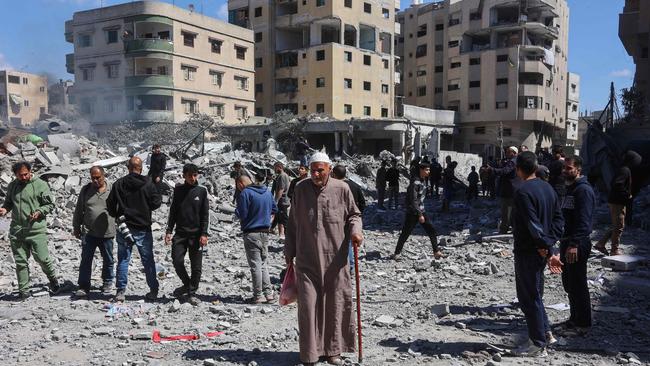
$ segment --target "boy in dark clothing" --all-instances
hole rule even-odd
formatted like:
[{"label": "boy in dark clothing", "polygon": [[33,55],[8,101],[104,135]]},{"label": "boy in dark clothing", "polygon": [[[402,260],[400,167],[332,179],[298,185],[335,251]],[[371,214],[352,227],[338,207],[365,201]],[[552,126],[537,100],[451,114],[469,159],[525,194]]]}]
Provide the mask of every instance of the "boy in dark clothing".
[{"label": "boy in dark clothing", "polygon": [[514,352],[518,355],[532,357],[546,356],[547,340],[552,340],[549,323],[542,299],[544,276],[544,270],[549,252],[553,249],[555,242],[561,237],[564,224],[560,204],[552,187],[535,176],[537,168],[536,155],[528,151],[520,154],[516,160],[516,174],[523,182],[515,194],[512,219],[513,229],[516,291],[520,306],[525,316],[528,328],[529,341]]},{"label": "boy in dark clothing", "polygon": [[148,174],[149,177],[159,191],[160,191],[165,169],[166,169],[166,162],[167,158],[166,155],[161,152],[161,146],[158,144],[154,144],[152,148],[152,153],[150,159],[150,166]]},{"label": "boy in dark clothing", "polygon": [[386,169],[387,163],[386,161],[382,161],[379,169],[377,170],[376,179],[377,201],[378,210],[385,210],[384,204],[384,200],[386,191],[386,185],[387,181],[386,177],[387,171]]},{"label": "boy in dark clothing", "polygon": [[386,175],[386,179],[388,183],[388,206],[393,209],[397,209],[398,205],[399,187],[399,173],[397,160],[393,160],[391,167],[387,171]]},{"label": "boy in dark clothing", "polygon": [[432,195],[434,188],[435,190],[435,195],[438,196],[439,194],[439,190],[441,182],[440,183],[443,169],[436,159],[433,159],[431,164],[430,185],[429,189]]},{"label": "boy in dark clothing", "polygon": [[469,186],[467,192],[467,200],[470,201],[473,199],[477,199],[478,197],[479,190],[478,185],[480,179],[475,166],[471,166],[471,171],[469,175],[468,176],[468,180]]},{"label": "boy in dark clothing", "polygon": [[[202,271],[202,247],[206,246],[208,242],[209,218],[209,202],[206,188],[198,184],[198,167],[193,164],[186,164],[183,168],[184,183],[175,187],[166,230],[165,243],[172,246],[172,259],[175,270],[182,282],[182,286],[174,290],[173,294],[178,298],[186,295],[189,303],[195,306],[200,302],[195,295],[199,285]],[[187,272],[184,263],[185,254],[189,251],[191,270],[191,278]],[[172,237],[173,229],[176,228],[176,234]]]}]

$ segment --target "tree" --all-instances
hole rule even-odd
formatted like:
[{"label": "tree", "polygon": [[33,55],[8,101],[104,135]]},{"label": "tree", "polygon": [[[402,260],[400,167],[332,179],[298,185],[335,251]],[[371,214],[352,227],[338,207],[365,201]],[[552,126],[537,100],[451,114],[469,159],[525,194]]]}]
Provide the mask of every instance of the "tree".
[{"label": "tree", "polygon": [[279,150],[286,153],[290,151],[293,152],[295,145],[300,141],[305,138],[305,125],[308,121],[307,117],[296,117],[291,111],[283,110],[275,113],[272,118],[273,121],[270,126],[273,132]]},{"label": "tree", "polygon": [[646,102],[645,95],[635,86],[628,88],[623,88],[621,91],[621,102],[626,113],[625,121],[635,121],[644,120],[646,115]]}]

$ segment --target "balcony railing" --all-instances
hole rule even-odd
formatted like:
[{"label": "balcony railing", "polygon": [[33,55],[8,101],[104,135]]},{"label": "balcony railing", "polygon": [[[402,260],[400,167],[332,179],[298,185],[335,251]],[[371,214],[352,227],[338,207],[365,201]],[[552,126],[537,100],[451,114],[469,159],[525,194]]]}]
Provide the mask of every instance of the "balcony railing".
[{"label": "balcony railing", "polygon": [[172,41],[164,39],[157,39],[142,38],[138,39],[129,40],[125,41],[125,51],[128,55],[130,53],[147,52],[160,52],[173,53],[174,49]]},{"label": "balcony railing", "polygon": [[73,53],[71,54],[66,54],[66,68],[68,73],[74,74],[75,63],[74,62],[74,55]]},{"label": "balcony railing", "polygon": [[137,110],[129,112],[129,119],[133,121],[140,121],[163,122],[174,122],[173,111],[165,110]]},{"label": "balcony railing", "polygon": [[159,75],[154,74],[150,75],[144,75],[126,76],[125,83],[126,87],[140,87],[173,88],[173,81],[172,76],[168,75]]}]

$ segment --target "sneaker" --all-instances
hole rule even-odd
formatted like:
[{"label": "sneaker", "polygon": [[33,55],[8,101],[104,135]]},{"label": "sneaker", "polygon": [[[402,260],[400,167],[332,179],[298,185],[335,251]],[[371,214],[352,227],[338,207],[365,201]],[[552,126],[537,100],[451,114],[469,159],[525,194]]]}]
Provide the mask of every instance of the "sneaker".
[{"label": "sneaker", "polygon": [[190,294],[187,299],[188,303],[189,303],[193,306],[197,306],[200,304],[200,300],[193,294]]},{"label": "sneaker", "polygon": [[272,293],[270,294],[265,296],[267,304],[268,303],[272,303],[276,301],[277,299],[274,293]]},{"label": "sneaker", "polygon": [[115,302],[124,302],[125,300],[125,289],[117,289],[116,293],[112,300],[110,301]]},{"label": "sneaker", "polygon": [[158,289],[154,290],[150,290],[145,296],[145,300],[152,301],[153,301],[157,300],[158,296]]},{"label": "sneaker", "polygon": [[547,346],[551,346],[557,343],[558,341],[554,336],[552,332],[551,331],[547,331],[545,334],[546,342],[547,342]]},{"label": "sneaker", "polygon": [[187,294],[188,293],[188,289],[184,284],[183,286],[176,288],[173,292],[173,296],[177,298],[179,298]]},{"label": "sneaker", "polygon": [[53,279],[52,281],[51,279],[48,285],[50,291],[53,295],[57,295],[61,290],[61,286],[58,280],[57,279]]},{"label": "sneaker", "polygon": [[19,296],[20,300],[24,301],[25,300],[33,296],[31,290],[27,290],[25,291],[19,292]]},{"label": "sneaker", "polygon": [[396,253],[394,254],[393,254],[388,258],[397,262],[400,262],[402,258],[401,259],[401,254]]},{"label": "sneaker", "polygon": [[107,295],[111,293],[112,291],[113,284],[111,283],[104,283],[101,289],[102,293]]},{"label": "sneaker", "polygon": [[78,298],[88,298],[89,296],[89,290],[81,288],[79,288],[74,294],[75,297]]},{"label": "sneaker", "polygon": [[512,351],[512,355],[519,357],[544,357],[548,356],[548,354],[545,347],[539,347],[534,344],[530,340],[518,348]]},{"label": "sneaker", "polygon": [[439,250],[433,253],[434,259],[439,259],[444,258],[444,256],[442,252],[442,251]]}]

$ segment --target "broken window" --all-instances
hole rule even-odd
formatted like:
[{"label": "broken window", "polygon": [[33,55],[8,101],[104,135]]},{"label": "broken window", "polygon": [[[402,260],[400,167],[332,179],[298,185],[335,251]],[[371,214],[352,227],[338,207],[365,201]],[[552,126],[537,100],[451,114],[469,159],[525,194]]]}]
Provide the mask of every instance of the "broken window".
[{"label": "broken window", "polygon": [[416,51],[416,58],[418,58],[423,57],[427,55],[427,46],[428,45],[425,44],[417,46]]},{"label": "broken window", "polygon": [[211,45],[211,52],[214,53],[220,54],[221,52],[222,43],[224,43],[220,40],[214,39],[209,39],[209,41]]},{"label": "broken window", "polygon": [[387,19],[390,17],[390,13],[389,9],[385,8],[382,8],[382,16]]},{"label": "broken window", "polygon": [[10,75],[8,77],[8,82],[14,84],[20,84],[20,77],[16,76]]},{"label": "broken window", "polygon": [[436,31],[440,31],[444,30],[444,24],[442,23],[440,23],[435,25],[435,29]]},{"label": "broken window", "polygon": [[278,53],[276,56],[276,68],[280,68],[297,66],[298,64],[298,57],[296,52],[286,52],[284,53]]},{"label": "broken window", "polygon": [[224,118],[224,104],[215,102],[209,102],[209,106],[212,117],[213,116]]},{"label": "broken window", "polygon": [[318,77],[320,78],[316,78],[316,88],[325,87],[325,78],[323,77]]},{"label": "broken window", "polygon": [[417,36],[418,37],[422,37],[427,35],[427,24],[423,24],[418,27]]},{"label": "broken window", "polygon": [[458,47],[460,42],[457,40],[453,40],[455,41],[450,41],[448,42],[448,46],[449,48],[453,48]]},{"label": "broken window", "polygon": [[542,109],[543,103],[543,99],[542,97],[532,96],[521,96],[519,99],[519,106],[520,108],[531,109]]},{"label": "broken window", "polygon": [[452,69],[456,68],[460,68],[461,66],[461,62],[451,62],[450,67]]},{"label": "broken window", "polygon": [[257,17],[263,16],[262,15],[262,7],[256,7],[254,10],[254,16]]},{"label": "broken window", "polygon": [[257,43],[262,42],[263,37],[263,33],[261,32],[256,32],[254,35],[254,39],[255,43]]},{"label": "broken window", "polygon": [[239,119],[243,119],[247,118],[247,107],[243,106],[235,106],[235,110],[237,118]]},{"label": "broken window", "polygon": [[382,93],[384,94],[388,94],[389,92],[389,88],[388,84],[382,84]]},{"label": "broken window", "polygon": [[468,109],[472,111],[480,110],[480,103],[471,103],[468,105]]},{"label": "broken window", "polygon": [[239,76],[234,76],[234,80],[237,87],[237,89],[244,90],[248,90],[248,79],[247,77]]},{"label": "broken window", "polygon": [[452,91],[459,90],[460,88],[460,79],[452,79],[454,80],[450,80],[448,86],[448,91]]},{"label": "broken window", "polygon": [[344,80],[344,88],[347,89],[351,89],[352,87],[352,79],[346,78]]},{"label": "broken window", "polygon": [[363,114],[366,116],[370,116],[371,114],[371,107],[369,106],[364,106],[363,109]]},{"label": "broken window", "polygon": [[235,45],[236,55],[237,59],[244,60],[245,60],[246,51],[247,49],[246,47],[236,46]]},{"label": "broken window", "polygon": [[284,78],[282,79],[277,79],[276,82],[275,86],[276,86],[275,90],[276,94],[283,93],[293,93],[297,91],[298,89],[298,79],[296,78]]},{"label": "broken window", "polygon": [[318,103],[320,104],[316,104],[316,113],[325,113],[325,107],[323,103]]},{"label": "broken window", "polygon": [[350,51],[344,51],[344,57],[345,61],[350,62],[352,62],[352,52]]},{"label": "broken window", "polygon": [[181,69],[183,74],[184,80],[189,81],[193,81],[195,78],[195,74],[197,70],[197,68],[192,66],[185,65],[181,65]]},{"label": "broken window", "polygon": [[372,8],[371,4],[364,2],[364,12],[366,13],[370,13],[372,12]]},{"label": "broken window", "polygon": [[434,71],[436,73],[442,73],[444,68],[442,67],[444,66],[435,66]]},{"label": "broken window", "polygon": [[196,34],[194,33],[186,32],[182,31],[181,33],[183,38],[183,44],[186,46],[190,47],[194,47],[195,37],[196,39]]},{"label": "broken window", "polygon": [[80,48],[91,47],[92,45],[92,38],[90,34],[80,34],[78,38],[79,40],[78,45]]},{"label": "broken window", "polygon": [[223,77],[224,73],[219,71],[214,70],[210,70],[209,73],[211,78],[212,84],[212,85],[216,86],[220,88],[222,87]]},{"label": "broken window", "polygon": [[352,105],[350,104],[344,104],[344,114],[352,114]]}]

